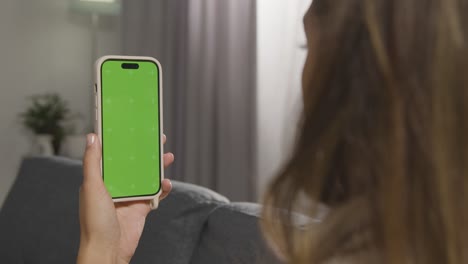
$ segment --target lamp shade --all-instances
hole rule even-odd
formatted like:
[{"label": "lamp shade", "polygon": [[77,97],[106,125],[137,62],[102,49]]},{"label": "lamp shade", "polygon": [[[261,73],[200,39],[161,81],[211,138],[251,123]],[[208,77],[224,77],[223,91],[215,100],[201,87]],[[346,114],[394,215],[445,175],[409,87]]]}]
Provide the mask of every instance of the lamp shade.
[{"label": "lamp shade", "polygon": [[120,10],[121,4],[120,0],[71,0],[71,9],[78,12],[91,14],[114,15],[120,14]]}]

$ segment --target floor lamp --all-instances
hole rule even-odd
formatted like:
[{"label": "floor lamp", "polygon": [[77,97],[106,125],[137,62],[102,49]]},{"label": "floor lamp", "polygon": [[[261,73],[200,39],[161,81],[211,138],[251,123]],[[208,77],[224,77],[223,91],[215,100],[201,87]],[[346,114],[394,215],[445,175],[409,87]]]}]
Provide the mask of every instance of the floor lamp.
[{"label": "floor lamp", "polygon": [[[92,66],[97,58],[99,52],[98,48],[99,26],[99,21],[101,16],[116,16],[120,14],[121,4],[121,0],[72,0],[71,5],[71,9],[76,12],[80,13],[89,17],[91,21],[91,54],[89,66],[91,70],[91,77],[95,74]],[[95,103],[94,102],[94,96],[91,92],[91,102]],[[91,110],[91,116],[94,116],[94,106]],[[93,83],[93,79],[90,82],[91,86]]]}]

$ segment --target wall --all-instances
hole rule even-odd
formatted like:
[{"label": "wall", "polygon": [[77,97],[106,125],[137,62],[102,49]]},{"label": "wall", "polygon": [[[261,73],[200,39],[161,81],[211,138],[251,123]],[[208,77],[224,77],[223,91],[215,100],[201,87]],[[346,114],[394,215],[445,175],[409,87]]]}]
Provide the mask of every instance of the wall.
[{"label": "wall", "polygon": [[300,47],[306,43],[303,29],[302,18],[312,0],[297,0],[293,1],[275,0],[257,0],[257,30],[258,34],[257,45],[257,84],[258,88],[257,95],[257,140],[258,144],[257,151],[257,173],[258,177],[257,192],[261,198],[269,181],[274,177],[287,158],[295,135],[295,130],[298,118],[298,114],[301,109],[301,73],[306,54],[306,50]]},{"label": "wall", "polygon": [[[71,12],[68,7],[69,1],[59,0],[2,0],[0,4],[0,155],[0,206],[16,176],[18,167],[23,156],[27,154],[30,145],[27,136],[18,119],[18,113],[22,112],[26,106],[26,97],[33,94],[54,91],[59,92],[70,104],[71,109],[82,114],[83,118],[78,129],[80,133],[89,132],[91,101],[91,89],[92,57],[92,45],[90,29],[90,16]],[[119,18],[106,18],[101,23],[98,43],[99,55],[120,52]]]}]

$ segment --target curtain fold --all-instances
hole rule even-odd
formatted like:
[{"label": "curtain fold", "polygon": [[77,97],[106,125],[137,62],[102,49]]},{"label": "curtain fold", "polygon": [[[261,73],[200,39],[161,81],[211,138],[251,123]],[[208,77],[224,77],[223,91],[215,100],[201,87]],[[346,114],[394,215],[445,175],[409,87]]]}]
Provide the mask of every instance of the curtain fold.
[{"label": "curtain fold", "polygon": [[152,56],[160,60],[163,66],[164,96],[164,130],[168,137],[168,144],[165,149],[175,153],[176,161],[167,174],[174,179],[197,184],[213,189],[233,200],[244,201],[252,201],[256,198],[255,151],[255,99],[256,41],[255,0],[129,0],[123,1],[122,22],[123,50],[125,55],[141,55]]}]

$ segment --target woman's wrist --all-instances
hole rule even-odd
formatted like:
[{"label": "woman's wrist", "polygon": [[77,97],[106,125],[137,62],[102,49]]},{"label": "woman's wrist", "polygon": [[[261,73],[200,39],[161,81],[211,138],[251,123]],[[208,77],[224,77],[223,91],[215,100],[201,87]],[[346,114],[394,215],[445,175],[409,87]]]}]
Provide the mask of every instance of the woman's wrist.
[{"label": "woman's wrist", "polygon": [[77,263],[78,264],[102,263],[105,264],[122,264],[125,262],[119,261],[116,251],[111,249],[110,247],[102,246],[98,244],[88,243],[81,243],[78,254]]}]

